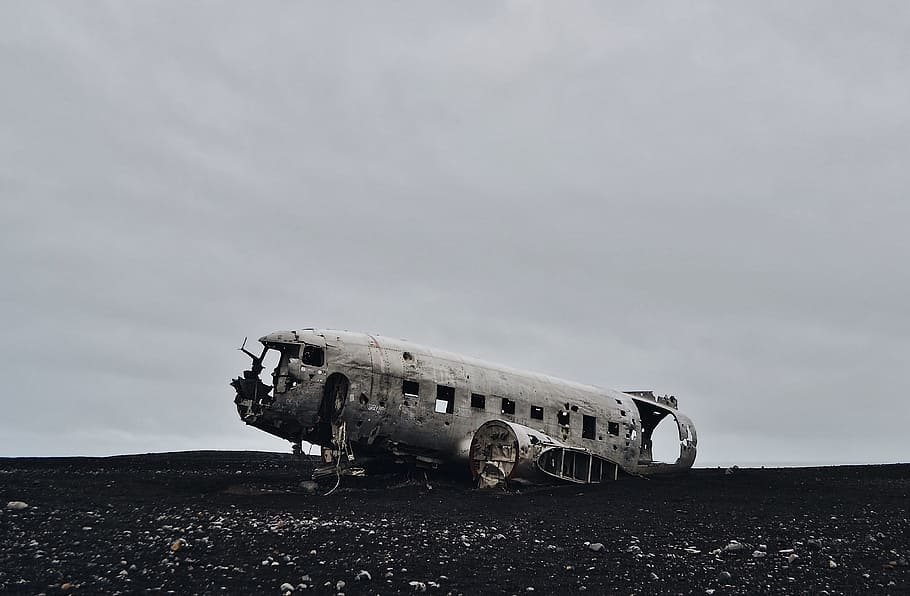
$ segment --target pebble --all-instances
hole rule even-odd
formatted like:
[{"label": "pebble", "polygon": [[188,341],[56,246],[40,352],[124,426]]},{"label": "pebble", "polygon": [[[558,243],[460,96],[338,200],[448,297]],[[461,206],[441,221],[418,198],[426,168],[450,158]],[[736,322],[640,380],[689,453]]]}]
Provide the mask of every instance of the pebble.
[{"label": "pebble", "polygon": [[10,501],[6,504],[6,508],[12,510],[22,510],[28,508],[28,504],[22,501]]},{"label": "pebble", "polygon": [[301,489],[308,493],[314,493],[319,490],[319,486],[317,482],[310,480],[305,480],[300,483],[299,486]]},{"label": "pebble", "polygon": [[285,582],[285,583],[281,584],[279,590],[283,593],[287,592],[291,592],[295,589],[293,585],[289,583]]},{"label": "pebble", "polygon": [[735,540],[731,540],[723,549],[723,551],[728,552],[737,552],[743,550],[746,546]]},{"label": "pebble", "polygon": [[659,578],[656,573],[652,572],[651,572],[649,576],[649,578],[653,581],[658,580]]},{"label": "pebble", "polygon": [[727,571],[721,571],[718,575],[717,580],[723,582],[727,582],[731,580],[732,579],[732,575]]},{"label": "pebble", "polygon": [[598,552],[604,549],[604,545],[602,543],[596,542],[597,543],[592,543],[587,547],[591,550],[595,552]]},{"label": "pebble", "polygon": [[355,577],[355,581],[372,581],[372,576],[368,571],[364,570],[360,570]]}]

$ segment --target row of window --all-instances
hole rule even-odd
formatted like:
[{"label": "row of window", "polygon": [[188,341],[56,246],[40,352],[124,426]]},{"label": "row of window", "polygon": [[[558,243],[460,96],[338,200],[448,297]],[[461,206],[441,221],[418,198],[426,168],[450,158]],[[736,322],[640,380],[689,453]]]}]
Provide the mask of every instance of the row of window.
[{"label": "row of window", "polygon": [[[455,401],[455,389],[449,386],[437,385],[435,408],[436,413],[453,414]],[[582,414],[582,438],[595,439],[597,435],[596,417]],[[403,380],[402,390],[404,398],[419,399],[419,382]],[[500,413],[504,415],[515,415],[516,407],[516,402],[508,398],[502,397],[500,403]],[[478,393],[471,393],[470,403],[471,409],[486,410],[486,396]],[[561,426],[568,428],[570,424],[570,414],[568,404],[566,410],[558,410],[557,415],[557,423]],[[544,407],[531,405],[530,410],[530,419],[535,420],[544,420]],[[620,426],[618,422],[608,422],[608,433],[618,437],[620,430]],[[575,405],[570,409],[577,412],[578,408]]]}]

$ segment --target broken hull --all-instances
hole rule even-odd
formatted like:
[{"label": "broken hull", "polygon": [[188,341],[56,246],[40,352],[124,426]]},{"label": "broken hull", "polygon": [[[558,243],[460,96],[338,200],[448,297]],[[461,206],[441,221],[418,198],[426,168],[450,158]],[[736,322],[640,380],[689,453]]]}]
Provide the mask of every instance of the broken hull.
[{"label": "broken hull", "polygon": [[[248,372],[233,382],[239,416],[248,424],[295,443],[308,442],[322,446],[329,456],[342,459],[361,455],[434,467],[448,463],[472,466],[471,444],[481,426],[496,420],[544,437],[568,452],[588,454],[579,458],[595,469],[607,463],[628,474],[676,473],[690,468],[695,459],[697,440],[693,423],[671,402],[655,398],[646,392],[631,394],[571,382],[532,372],[521,371],[399,340],[363,334],[328,330],[306,329],[272,333],[259,339],[265,350]],[[651,444],[654,427],[669,416],[677,425],[680,443],[679,458],[670,462],[653,462]],[[509,478],[579,481],[573,475],[547,473],[536,460],[530,468],[523,464]],[[278,358],[269,380],[261,380],[262,360],[270,353]]]}]

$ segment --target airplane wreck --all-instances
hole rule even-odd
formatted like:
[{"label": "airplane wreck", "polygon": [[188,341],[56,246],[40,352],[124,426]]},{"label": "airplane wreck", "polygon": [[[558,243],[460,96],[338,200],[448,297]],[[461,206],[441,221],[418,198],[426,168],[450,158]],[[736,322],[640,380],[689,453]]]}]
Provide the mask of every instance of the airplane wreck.
[{"label": "airplane wreck", "polygon": [[[622,392],[571,382],[541,374],[517,370],[399,340],[360,333],[309,328],[295,331],[277,331],[259,339],[264,348],[259,356],[241,347],[252,360],[251,368],[232,381],[238,413],[245,423],[291,442],[298,454],[304,441],[321,447],[324,465],[313,476],[359,472],[368,462],[403,463],[430,468],[454,464],[469,468],[479,487],[545,482],[598,483],[615,480],[620,474],[651,475],[687,471],[695,461],[697,438],[693,422],[679,411],[676,397],[657,397],[650,391]],[[670,416],[678,426],[679,456],[674,462],[658,462],[652,458],[652,434],[659,423]],[[260,375],[274,363],[269,386]]]}]

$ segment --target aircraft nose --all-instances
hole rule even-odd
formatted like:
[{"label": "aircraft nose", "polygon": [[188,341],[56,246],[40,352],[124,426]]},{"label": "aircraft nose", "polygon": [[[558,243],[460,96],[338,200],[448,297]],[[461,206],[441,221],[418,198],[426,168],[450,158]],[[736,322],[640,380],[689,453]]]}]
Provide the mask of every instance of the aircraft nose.
[{"label": "aircraft nose", "polygon": [[259,338],[259,341],[264,344],[269,343],[294,343],[298,341],[297,333],[293,331],[276,331]]}]

